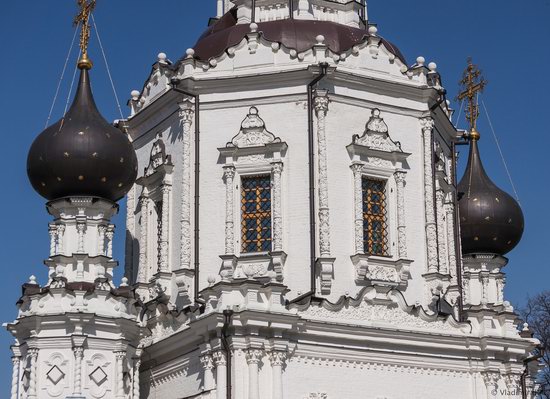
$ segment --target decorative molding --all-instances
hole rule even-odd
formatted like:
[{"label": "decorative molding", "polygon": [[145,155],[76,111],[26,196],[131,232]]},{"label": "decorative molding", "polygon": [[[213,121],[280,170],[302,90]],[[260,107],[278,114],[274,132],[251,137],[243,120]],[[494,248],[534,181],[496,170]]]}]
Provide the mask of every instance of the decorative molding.
[{"label": "decorative molding", "polygon": [[423,156],[424,162],[424,190],[426,222],[427,250],[427,273],[438,273],[438,259],[436,221],[435,217],[434,202],[433,167],[433,129],[436,122],[430,117],[420,119],[424,140],[424,152]]},{"label": "decorative molding", "polygon": [[11,390],[11,394],[10,399],[18,399],[19,376],[20,372],[20,366],[21,360],[20,356],[13,356],[12,359],[12,373]]},{"label": "decorative molding", "polygon": [[366,129],[362,135],[354,135],[351,143],[366,147],[370,149],[386,152],[403,152],[399,142],[394,142],[389,135],[388,126],[380,116],[381,111],[376,108],[371,111],[371,116],[366,125]]},{"label": "decorative molding", "polygon": [[319,245],[320,257],[325,258],[330,258],[331,254],[330,233],[330,216],[328,192],[328,160],[326,136],[326,124],[325,120],[328,109],[329,98],[327,90],[315,90],[314,95],[314,106],[317,117],[317,138],[318,160],[318,180],[319,210],[318,214],[319,220]]},{"label": "decorative molding", "polygon": [[149,277],[148,274],[148,246],[149,214],[149,206],[150,200],[145,191],[140,198],[141,215],[140,222],[140,238],[139,259],[138,272],[137,283],[146,283]]},{"label": "decorative molding", "polygon": [[165,165],[172,165],[171,156],[166,154],[166,148],[163,140],[159,135],[156,141],[153,143],[151,151],[148,166],[144,170],[144,176],[148,177],[155,173],[160,166]]},{"label": "decorative molding", "polygon": [[238,134],[232,138],[232,139],[227,145],[227,147],[231,147],[242,148],[263,146],[274,143],[281,143],[280,139],[266,129],[264,120],[259,115],[259,110],[255,107],[250,107],[248,114],[241,124],[241,128]]},{"label": "decorative molding", "polygon": [[280,160],[272,163],[272,203],[272,214],[273,225],[272,246],[273,252],[279,252],[283,250],[283,228],[282,205],[282,186],[281,179],[283,168],[283,164]]},{"label": "decorative molding", "polygon": [[135,267],[134,262],[134,243],[136,231],[135,221],[136,199],[136,186],[135,183],[127,194],[126,215],[126,230],[125,253],[125,261],[124,276],[133,282],[135,276],[133,268]]},{"label": "decorative molding", "polygon": [[170,272],[169,267],[169,252],[170,218],[170,213],[171,195],[172,187],[168,184],[163,184],[161,188],[162,197],[161,220],[160,222],[161,226],[159,240],[159,254],[160,254],[158,267],[160,272]]},{"label": "decorative molding", "polygon": [[383,327],[401,330],[420,330],[436,332],[444,331],[452,334],[463,335],[466,329],[471,328],[466,324],[457,323],[450,315],[444,319],[435,314],[428,314],[419,306],[408,306],[400,292],[395,290],[390,291],[386,296],[386,303],[380,304],[368,299],[367,293],[373,291],[373,287],[366,287],[359,294],[357,298],[343,298],[335,304],[323,300],[320,305],[307,304],[303,305],[294,305],[298,310],[298,314],[304,319],[324,321],[331,320],[343,324],[347,324]]},{"label": "decorative molding", "polygon": [[364,253],[364,222],[363,211],[362,176],[363,164],[359,163],[355,163],[350,166],[353,172],[354,192],[354,222],[355,244],[355,253],[360,254]]},{"label": "decorative molding", "polygon": [[292,356],[290,362],[307,365],[305,364],[335,368],[345,368],[365,370],[375,370],[380,372],[389,373],[409,374],[416,375],[420,374],[432,376],[441,376],[466,379],[470,379],[471,375],[470,371],[462,370],[455,370],[444,367],[438,368],[434,367],[405,364],[388,363],[372,360],[361,360],[356,358],[352,359],[342,359],[324,356],[315,356],[298,353]]},{"label": "decorative molding", "polygon": [[187,269],[191,269],[191,176],[191,143],[192,127],[195,111],[195,104],[189,99],[179,103],[180,111],[179,115],[182,128],[182,156],[181,160],[182,168],[182,181],[181,204],[181,217],[180,219],[181,225],[180,268]]},{"label": "decorative molding", "polygon": [[445,193],[441,190],[437,190],[436,193],[437,230],[438,253],[439,259],[439,265],[438,269],[439,273],[446,275],[449,274],[448,255],[448,241],[446,238],[446,230],[445,226],[446,222],[446,216],[444,208]]},{"label": "decorative molding", "polygon": [[457,284],[457,268],[456,247],[455,238],[456,240],[455,229],[455,207],[452,202],[444,203],[444,211],[446,216],[446,220],[448,255],[449,275],[450,273],[452,277],[451,284]]},{"label": "decorative molding", "polygon": [[405,199],[404,190],[406,175],[406,171],[400,170],[394,173],[394,177],[396,185],[397,211],[397,219],[398,241],[398,254],[399,258],[404,259],[408,258],[407,247],[406,222],[405,215]]},{"label": "decorative molding", "polygon": [[307,396],[303,398],[305,399],[328,399],[328,397],[327,393],[322,392],[318,392],[316,393],[311,393]]},{"label": "decorative molding", "polygon": [[233,183],[235,175],[235,167],[231,165],[224,166],[224,177],[226,196],[225,238],[225,255],[234,255],[235,251],[235,247],[234,206],[234,192]]}]

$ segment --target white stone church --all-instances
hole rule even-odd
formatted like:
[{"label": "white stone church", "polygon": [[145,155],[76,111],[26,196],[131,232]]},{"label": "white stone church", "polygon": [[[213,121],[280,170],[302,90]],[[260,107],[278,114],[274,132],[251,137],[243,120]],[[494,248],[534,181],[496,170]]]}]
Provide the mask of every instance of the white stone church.
[{"label": "white stone church", "polygon": [[[93,100],[90,83],[92,64],[85,51],[90,29],[87,19],[96,1],[80,0],[83,45],[77,94],[67,114],[37,137],[28,155],[28,175],[34,189],[48,201],[50,244],[47,281],[28,280],[19,299],[17,319],[6,326],[14,338],[11,398],[224,399],[459,399],[532,398],[537,362],[532,353],[539,343],[503,297],[505,256],[520,240],[523,230],[523,213],[513,198],[496,187],[484,172],[478,148],[477,107],[470,101],[470,130],[459,132],[450,120],[452,113],[436,66],[420,57],[412,64],[368,22],[366,2],[338,0],[217,0],[218,15],[194,45],[175,63],[161,53],[141,91],[132,92],[130,117],[112,124],[104,121]],[[123,197],[127,196],[125,278],[114,282],[113,273],[119,262],[112,258],[114,226],[110,221]],[[459,185],[456,173],[456,151],[459,144],[470,145],[467,171]],[[470,65],[466,97],[476,92],[475,67]]]}]

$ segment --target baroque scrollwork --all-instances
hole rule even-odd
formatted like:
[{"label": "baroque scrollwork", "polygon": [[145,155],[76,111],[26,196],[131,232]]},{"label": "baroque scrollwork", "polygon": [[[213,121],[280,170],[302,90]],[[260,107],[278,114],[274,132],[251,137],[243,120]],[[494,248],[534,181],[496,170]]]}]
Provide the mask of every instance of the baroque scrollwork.
[{"label": "baroque scrollwork", "polygon": [[255,107],[251,107],[248,114],[241,124],[241,128],[239,132],[227,145],[227,147],[234,147],[241,148],[263,146],[272,143],[281,143],[280,139],[266,129],[264,120],[259,115],[259,110]]},{"label": "baroque scrollwork", "polygon": [[163,140],[159,137],[153,144],[150,155],[149,165],[145,168],[144,173],[145,176],[149,176],[155,173],[156,169],[160,166],[164,164],[171,164],[171,156],[166,154],[166,149]]},{"label": "baroque scrollwork", "polygon": [[402,152],[401,145],[399,142],[394,142],[390,137],[388,127],[384,120],[381,117],[381,111],[378,109],[373,109],[369,120],[366,125],[366,129],[362,135],[353,135],[353,144],[361,145],[373,149],[388,152]]}]

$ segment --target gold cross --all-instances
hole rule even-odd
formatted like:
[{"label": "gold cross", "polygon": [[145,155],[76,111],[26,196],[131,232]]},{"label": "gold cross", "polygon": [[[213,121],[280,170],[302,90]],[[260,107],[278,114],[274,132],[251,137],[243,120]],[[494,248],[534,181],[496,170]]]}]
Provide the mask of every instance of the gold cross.
[{"label": "gold cross", "polygon": [[74,20],[74,25],[81,25],[80,44],[80,49],[82,54],[79,63],[79,67],[83,68],[90,69],[92,64],[87,55],[88,45],[90,37],[91,27],[90,29],[89,19],[91,14],[94,9],[96,4],[96,0],[77,0],[80,11],[76,16]]},{"label": "gold cross", "polygon": [[468,66],[464,72],[462,80],[459,83],[463,90],[457,97],[457,101],[463,101],[465,98],[468,103],[466,109],[466,119],[468,120],[470,127],[470,131],[476,131],[477,120],[479,116],[479,108],[477,100],[477,95],[483,91],[487,83],[485,79],[482,77],[481,72],[476,65],[472,64],[472,58],[468,58]]}]

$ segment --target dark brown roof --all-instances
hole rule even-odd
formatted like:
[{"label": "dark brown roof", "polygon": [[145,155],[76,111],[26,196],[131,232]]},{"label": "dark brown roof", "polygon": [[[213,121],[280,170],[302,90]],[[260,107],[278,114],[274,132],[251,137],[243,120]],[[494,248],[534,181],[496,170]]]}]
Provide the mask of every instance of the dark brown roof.
[{"label": "dark brown roof", "polygon": [[[369,35],[365,30],[348,26],[334,22],[309,20],[285,19],[258,23],[258,30],[266,40],[280,43],[287,48],[302,52],[312,48],[317,42],[316,37],[322,34],[325,38],[325,43],[331,51],[339,54],[349,50],[355,45],[363,42]],[[249,24],[237,24],[237,19],[233,9],[203,33],[193,48],[195,52],[195,57],[204,61],[220,55],[226,50],[240,43],[250,31]],[[405,63],[405,59],[400,51],[388,41],[381,39],[386,48]]]}]

